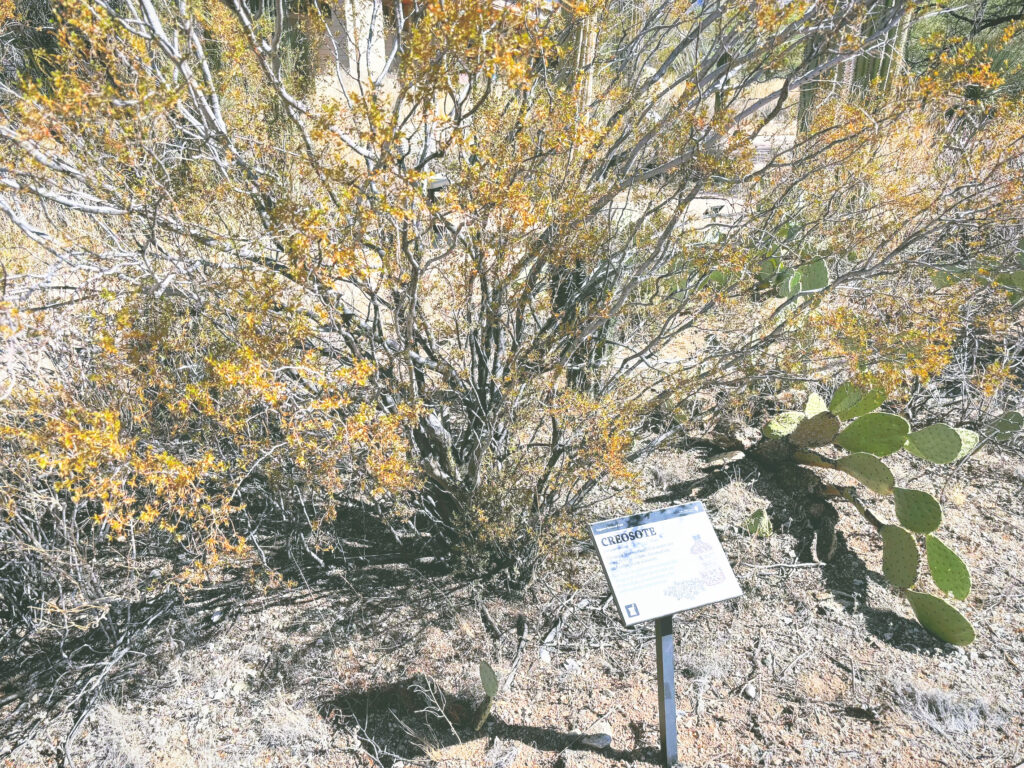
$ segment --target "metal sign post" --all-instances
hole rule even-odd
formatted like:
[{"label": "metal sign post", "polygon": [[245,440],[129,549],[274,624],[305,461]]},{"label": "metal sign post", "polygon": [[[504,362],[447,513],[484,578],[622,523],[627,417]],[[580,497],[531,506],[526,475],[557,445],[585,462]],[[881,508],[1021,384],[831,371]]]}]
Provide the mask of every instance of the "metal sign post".
[{"label": "metal sign post", "polygon": [[661,750],[664,768],[673,768],[678,758],[674,671],[673,615],[677,612],[739,596],[741,591],[704,507],[700,502],[687,504],[594,523],[589,527],[623,622],[628,626],[652,620],[655,624]]},{"label": "metal sign post", "polygon": [[664,768],[674,768],[678,758],[674,668],[674,640],[672,615],[655,619],[655,632],[659,702],[660,708],[660,743]]}]

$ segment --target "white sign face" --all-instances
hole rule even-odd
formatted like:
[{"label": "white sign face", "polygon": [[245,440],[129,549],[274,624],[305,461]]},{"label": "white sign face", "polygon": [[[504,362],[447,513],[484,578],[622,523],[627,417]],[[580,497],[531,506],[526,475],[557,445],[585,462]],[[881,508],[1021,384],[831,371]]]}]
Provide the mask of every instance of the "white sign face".
[{"label": "white sign face", "polygon": [[741,596],[741,591],[702,502],[694,503],[593,523],[590,529],[624,623],[629,626],[711,603]]}]

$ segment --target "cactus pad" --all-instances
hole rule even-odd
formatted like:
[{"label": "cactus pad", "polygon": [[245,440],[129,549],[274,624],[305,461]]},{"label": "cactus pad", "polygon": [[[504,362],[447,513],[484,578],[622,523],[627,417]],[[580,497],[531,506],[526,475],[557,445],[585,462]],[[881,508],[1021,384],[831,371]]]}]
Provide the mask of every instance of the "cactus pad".
[{"label": "cactus pad", "polygon": [[884,402],[886,395],[884,391],[876,389],[867,392],[850,383],[844,383],[837,389],[832,398],[829,405],[830,410],[844,420],[850,420],[874,411]]},{"label": "cactus pad", "polygon": [[826,403],[820,395],[816,393],[811,393],[805,405],[804,413],[809,418],[828,410]]},{"label": "cactus pad", "polygon": [[962,445],[960,435],[952,428],[944,424],[934,424],[912,433],[907,437],[906,448],[910,453],[922,459],[938,464],[945,464],[955,461],[960,452]]},{"label": "cactus pad", "polygon": [[852,476],[872,491],[881,495],[892,495],[895,480],[890,469],[876,457],[867,453],[855,453],[840,458],[836,464],[836,468]]},{"label": "cactus pad", "polygon": [[1012,438],[1014,434],[1024,428],[1024,416],[1021,412],[1013,411],[1007,411],[987,425],[986,432],[992,435],[993,439],[999,442],[1005,442]]},{"label": "cactus pad", "polygon": [[940,504],[931,494],[923,491],[900,488],[894,488],[895,513],[901,524],[909,530],[919,533],[929,533],[937,529],[941,523],[942,515]]},{"label": "cactus pad", "polygon": [[479,665],[479,672],[482,685],[488,698],[493,698],[497,696],[498,690],[498,679],[496,674],[492,667],[485,661],[481,661]]},{"label": "cactus pad", "polygon": [[962,646],[970,644],[975,639],[975,633],[971,624],[954,608],[940,598],[924,593],[909,591],[905,593],[918,620],[929,632],[945,642]]},{"label": "cactus pad", "polygon": [[839,431],[840,421],[838,417],[828,411],[824,411],[802,421],[797,426],[789,436],[790,441],[798,447],[807,448],[823,446],[829,444]]},{"label": "cactus pad", "polygon": [[743,525],[744,529],[754,537],[770,537],[773,532],[773,528],[771,520],[766,510],[758,510],[747,517]]},{"label": "cactus pad", "polygon": [[792,268],[785,268],[779,276],[776,288],[778,294],[780,298],[789,298],[796,295],[800,290],[800,272]]},{"label": "cactus pad", "polygon": [[920,558],[916,542],[911,534],[900,526],[884,525],[880,530],[883,541],[883,573],[888,581],[899,588],[910,588],[916,580]]},{"label": "cactus pad", "polygon": [[896,415],[884,413],[870,413],[858,418],[846,427],[836,438],[835,443],[851,452],[865,452],[880,456],[888,456],[903,447],[910,429],[909,424],[906,420]]},{"label": "cactus pad", "polygon": [[960,557],[936,537],[929,534],[926,538],[926,551],[929,568],[934,582],[939,589],[945,592],[953,594],[955,598],[963,600],[968,596],[971,588],[971,581],[969,571]]},{"label": "cactus pad", "polygon": [[800,279],[800,283],[799,288],[800,292],[814,292],[822,290],[828,286],[829,282],[829,275],[827,266],[824,260],[819,258],[801,267],[799,271]]},{"label": "cactus pad", "polygon": [[978,433],[968,429],[958,428],[953,428],[961,440],[961,448],[956,458],[957,462],[971,453],[978,444],[980,440]]},{"label": "cactus pad", "polygon": [[805,418],[803,412],[791,411],[786,411],[775,416],[764,428],[764,435],[771,438],[779,438],[791,434]]}]

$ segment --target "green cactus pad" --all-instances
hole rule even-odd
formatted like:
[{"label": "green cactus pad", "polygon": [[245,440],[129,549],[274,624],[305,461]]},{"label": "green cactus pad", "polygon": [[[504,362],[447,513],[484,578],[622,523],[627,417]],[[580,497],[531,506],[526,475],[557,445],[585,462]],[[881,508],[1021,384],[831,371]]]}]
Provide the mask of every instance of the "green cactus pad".
[{"label": "green cactus pad", "polygon": [[892,495],[895,479],[887,466],[876,457],[867,453],[854,453],[840,458],[836,464],[836,468],[852,476],[872,491],[881,495]]},{"label": "green cactus pad", "polygon": [[780,298],[789,298],[796,295],[800,290],[800,272],[791,268],[785,268],[779,276],[779,281],[777,285],[777,292]]},{"label": "green cactus pad", "polygon": [[963,459],[973,451],[980,441],[980,437],[977,432],[968,429],[960,428],[953,428],[961,440],[961,448],[956,458],[956,461]]},{"label": "green cactus pad", "polygon": [[800,278],[800,283],[799,288],[800,292],[814,292],[822,290],[828,286],[829,282],[829,275],[826,263],[823,259],[817,259],[800,268],[799,272]]},{"label": "green cactus pad", "polygon": [[851,383],[845,383],[838,387],[829,404],[829,409],[843,420],[851,420],[876,410],[885,400],[886,394],[883,390],[875,389],[867,392]]},{"label": "green cactus pad", "polygon": [[857,404],[864,396],[865,392],[852,383],[847,382],[840,385],[836,390],[829,403],[829,409],[841,417],[845,416],[845,412]]},{"label": "green cactus pad", "polygon": [[754,537],[770,537],[773,532],[773,528],[771,520],[766,510],[758,510],[747,517],[743,525],[744,529]]},{"label": "green cactus pad", "polygon": [[835,443],[851,452],[865,452],[880,456],[888,456],[903,447],[910,429],[909,424],[906,420],[896,415],[884,413],[869,413],[858,418],[846,427],[836,438]]},{"label": "green cactus pad", "polygon": [[940,540],[929,534],[926,538],[926,550],[928,565],[933,580],[937,587],[944,592],[951,593],[957,599],[965,600],[971,590],[971,581],[969,571],[960,557]]},{"label": "green cactus pad", "polygon": [[482,685],[486,694],[490,698],[494,698],[498,692],[498,679],[496,674],[492,667],[485,661],[481,661],[479,665],[479,672]]},{"label": "green cactus pad", "polygon": [[810,418],[828,410],[826,403],[820,395],[816,393],[812,393],[808,398],[804,411],[805,415]]},{"label": "green cactus pad", "polygon": [[840,421],[838,417],[828,411],[824,411],[812,417],[801,421],[789,436],[790,441],[798,447],[807,448],[823,446],[829,444],[839,431]]},{"label": "green cactus pad", "polygon": [[999,442],[1005,442],[1011,439],[1015,433],[1021,430],[1024,425],[1024,415],[1016,411],[1007,411],[987,425],[986,433],[992,435],[993,439]]},{"label": "green cactus pad", "polygon": [[780,438],[792,433],[805,418],[803,412],[791,411],[787,411],[777,415],[765,426],[764,431],[765,436],[772,438]]},{"label": "green cactus pad", "polygon": [[906,591],[906,595],[918,620],[929,632],[945,642],[962,646],[969,645],[975,638],[975,632],[970,622],[954,608],[940,598],[924,593]]},{"label": "green cactus pad", "polygon": [[942,515],[940,504],[931,494],[923,491],[900,488],[893,488],[895,507],[895,513],[901,524],[909,530],[919,533],[929,533],[937,529],[941,523]]},{"label": "green cactus pad", "polygon": [[962,445],[960,435],[952,428],[944,424],[934,424],[909,434],[905,447],[908,451],[919,458],[938,464],[945,464],[955,461],[960,452]]},{"label": "green cactus pad", "polygon": [[846,420],[852,420],[867,414],[873,412],[885,402],[887,395],[884,390],[874,389],[864,394],[858,403],[846,410],[842,417]]},{"label": "green cactus pad", "polygon": [[920,557],[916,543],[912,535],[901,526],[885,525],[879,530],[883,540],[883,573],[888,581],[899,588],[910,588],[916,581]]}]

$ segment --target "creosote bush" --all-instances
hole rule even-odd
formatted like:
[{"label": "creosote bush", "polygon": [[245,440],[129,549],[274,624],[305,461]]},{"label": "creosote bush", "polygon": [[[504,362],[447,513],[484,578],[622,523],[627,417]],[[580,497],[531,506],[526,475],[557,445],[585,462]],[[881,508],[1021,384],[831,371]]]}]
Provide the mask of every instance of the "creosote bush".
[{"label": "creosote bush", "polygon": [[[914,11],[900,2],[595,3],[552,10],[545,4],[458,0],[417,4],[413,19],[395,19],[382,62],[352,50],[315,4],[302,5],[302,27],[322,42],[298,74],[282,45],[284,23],[240,0],[54,1],[51,45],[33,68],[7,81],[0,109],[0,211],[4,214],[0,325],[7,374],[0,417],[0,581],[7,619],[26,637],[81,609],[83,627],[107,609],[103,565],[172,556],[176,584],[198,584],[229,564],[274,569],[274,554],[287,549],[323,562],[366,517],[417,551],[429,550],[469,573],[505,572],[521,585],[580,538],[588,501],[633,483],[636,460],[687,429],[698,432],[794,379],[857,376],[903,394],[946,369],[964,329],[952,306],[975,300],[993,329],[1019,327],[1023,112],[1015,96],[1001,97],[989,50],[965,44],[930,53],[915,73],[896,65],[876,93],[843,81],[845,63],[889,45]],[[986,368],[1001,401],[1018,396],[1020,368]],[[854,455],[871,455],[855,440],[864,414],[838,435]],[[758,160],[758,141],[781,132],[789,142]],[[728,216],[697,210],[708,195],[728,201]],[[963,93],[969,84],[995,93],[983,106]],[[833,423],[816,415],[799,434]]]}]

